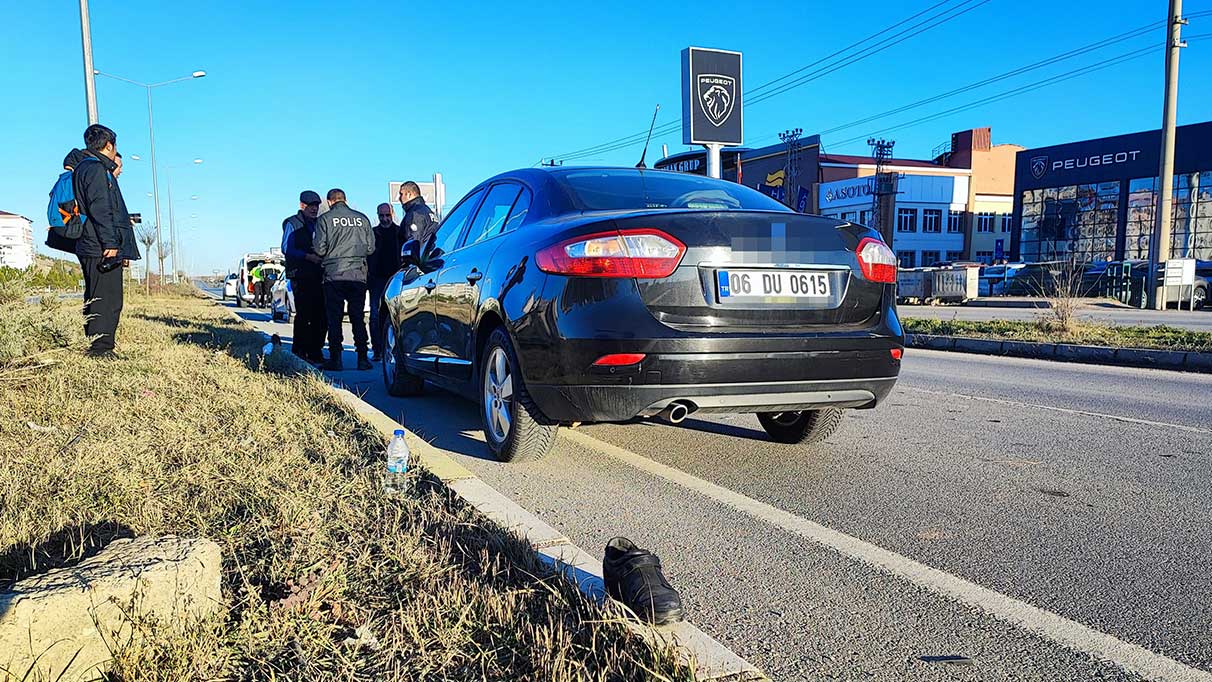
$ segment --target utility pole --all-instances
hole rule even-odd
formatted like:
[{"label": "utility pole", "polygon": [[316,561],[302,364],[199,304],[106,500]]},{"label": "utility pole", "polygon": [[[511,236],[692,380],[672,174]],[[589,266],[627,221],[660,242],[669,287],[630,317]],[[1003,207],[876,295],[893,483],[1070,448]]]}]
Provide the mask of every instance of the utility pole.
[{"label": "utility pole", "polygon": [[874,184],[872,195],[872,223],[870,227],[880,232],[888,246],[892,247],[895,230],[895,217],[891,215],[885,215],[885,197],[896,195],[896,174],[886,172],[885,167],[892,156],[892,152],[895,142],[882,139],[870,138],[867,143],[872,147],[872,154],[875,164]]},{"label": "utility pole", "polygon": [[1171,247],[1173,184],[1173,174],[1179,59],[1179,50],[1187,45],[1181,40],[1181,27],[1188,22],[1181,16],[1183,0],[1169,0],[1168,24],[1165,65],[1166,73],[1163,118],[1161,159],[1157,192],[1158,199],[1153,238],[1150,246],[1149,293],[1152,298],[1150,307],[1160,310],[1166,307],[1166,298],[1158,270],[1161,263],[1169,260]]},{"label": "utility pole", "polygon": [[799,157],[801,146],[800,139],[802,135],[802,129],[796,128],[779,133],[780,140],[786,145],[786,151],[784,185],[784,203],[796,210],[800,210],[797,205],[797,197],[792,194],[798,190]]},{"label": "utility pole", "polygon": [[87,114],[89,126],[98,123],[98,112],[95,85],[88,0],[79,0],[81,23],[83,62],[85,73],[85,83]]}]

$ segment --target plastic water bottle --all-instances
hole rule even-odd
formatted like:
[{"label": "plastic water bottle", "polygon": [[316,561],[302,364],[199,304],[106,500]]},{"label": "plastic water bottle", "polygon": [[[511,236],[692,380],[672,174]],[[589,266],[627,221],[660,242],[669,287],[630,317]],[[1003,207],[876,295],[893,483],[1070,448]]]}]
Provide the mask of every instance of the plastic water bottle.
[{"label": "plastic water bottle", "polygon": [[402,428],[394,432],[393,437],[386,450],[386,473],[384,483],[384,491],[391,494],[404,493],[408,491],[408,470],[410,455],[410,451],[405,438],[405,432]]}]

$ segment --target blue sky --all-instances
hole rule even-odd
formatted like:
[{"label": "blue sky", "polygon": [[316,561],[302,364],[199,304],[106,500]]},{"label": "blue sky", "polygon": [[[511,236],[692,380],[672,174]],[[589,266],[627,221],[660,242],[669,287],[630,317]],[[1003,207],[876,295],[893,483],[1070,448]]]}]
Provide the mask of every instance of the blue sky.
[{"label": "blue sky", "polygon": [[[163,81],[203,68],[209,76],[155,90],[157,153],[161,167],[185,164],[172,173],[183,262],[197,273],[231,269],[241,253],[277,244],[282,218],[296,210],[299,190],[342,187],[364,213],[386,198],[388,181],[445,174],[450,204],[486,176],[641,131],[647,126],[654,103],[663,106],[658,123],[680,116],[680,50],[688,44],[744,51],[746,83],[750,88],[800,67],[931,5],[938,0],[773,3],[704,2],[498,3],[267,2],[164,3],[147,0],[91,0],[95,67],[143,82]],[[1001,73],[1165,18],[1166,0],[990,0],[962,16],[867,59],[746,109],[746,143],[757,147],[777,140],[776,132],[794,126],[815,133]],[[33,218],[41,242],[47,193],[67,149],[79,145],[86,122],[76,0],[8,1],[0,15],[10,40],[0,41],[0,129],[6,131],[0,174],[0,208]],[[1159,48],[1139,59],[1024,95],[883,135],[895,139],[897,156],[926,157],[955,130],[991,125],[995,143],[1012,142],[1030,147],[1159,127],[1161,115],[1162,52]],[[99,77],[97,83],[101,121],[119,132],[119,150],[145,159],[129,162],[121,183],[132,211],[152,214],[145,99],[141,88]],[[970,93],[824,137],[827,152],[864,154],[866,134],[1163,41],[1160,30]],[[1212,120],[1212,38],[1183,50],[1179,124]],[[638,146],[591,156],[580,162],[635,165]],[[654,139],[649,161],[658,159],[661,142],[680,151],[680,131]],[[1211,15],[1193,19],[1185,34],[1212,33]],[[1212,0],[1187,0],[1185,14],[1212,10]],[[167,225],[165,173],[161,173],[162,215]]]}]

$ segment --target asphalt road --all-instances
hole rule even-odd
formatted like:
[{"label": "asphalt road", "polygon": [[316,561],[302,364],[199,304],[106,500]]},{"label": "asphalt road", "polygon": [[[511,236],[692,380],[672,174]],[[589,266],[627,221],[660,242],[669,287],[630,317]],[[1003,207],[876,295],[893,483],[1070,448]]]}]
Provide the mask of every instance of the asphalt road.
[{"label": "asphalt road", "polygon": [[[1116,325],[1141,326],[1166,325],[1200,331],[1212,332],[1212,309],[1192,311],[1171,309],[1164,311],[1135,309],[1104,304],[1082,306],[1079,316],[1088,321]],[[1048,314],[1047,310],[1024,308],[1005,308],[950,305],[929,306],[909,305],[898,305],[898,310],[903,317],[984,321],[993,320],[1032,320]]]},{"label": "asphalt road", "polygon": [[[818,448],[787,446],[767,441],[753,416],[692,418],[677,427],[649,422],[582,427],[563,436],[548,459],[526,465],[503,465],[489,459],[475,406],[435,390],[420,398],[398,399],[385,395],[379,369],[333,376],[436,445],[453,452],[463,464],[598,556],[609,537],[622,534],[656,551],[687,603],[690,620],[777,679],[959,680],[1212,679],[1212,581],[1208,551],[1212,543],[1212,393],[1207,376],[910,350],[893,396],[876,410],[849,413],[845,428]],[[239,314],[289,341],[290,327],[267,322],[265,312],[243,309]]]}]

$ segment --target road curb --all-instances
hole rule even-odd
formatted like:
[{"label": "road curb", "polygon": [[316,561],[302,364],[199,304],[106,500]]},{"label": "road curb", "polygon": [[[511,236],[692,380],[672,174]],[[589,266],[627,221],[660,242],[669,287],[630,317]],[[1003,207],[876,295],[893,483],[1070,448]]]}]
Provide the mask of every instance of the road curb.
[{"label": "road curb", "polygon": [[906,345],[915,348],[1071,362],[1204,373],[1212,373],[1212,352],[1178,351],[1159,349],[1120,348],[1100,346],[1027,342],[938,335],[906,334]]},{"label": "road curb", "polygon": [[[491,487],[440,449],[407,431],[410,447],[420,463],[437,477],[450,492],[497,524],[528,542],[541,562],[551,567],[586,596],[601,605],[606,600],[601,561],[591,554],[573,544],[568,538],[525,508]],[[689,622],[652,627],[628,620],[627,625],[636,634],[650,641],[672,645],[687,664],[693,663],[697,680],[721,682],[758,682],[769,679],[762,671]],[[330,377],[279,345],[277,352],[287,364],[301,372],[319,375],[336,398],[353,412],[373,426],[388,440],[396,430],[403,426],[347,389],[333,384]],[[253,327],[241,316],[225,308],[227,313],[260,333],[268,340],[270,335]]]}]

